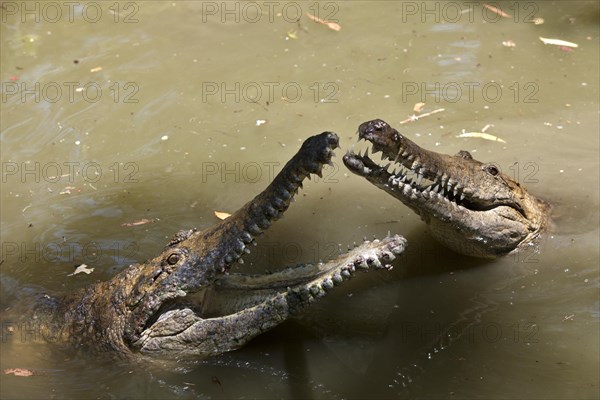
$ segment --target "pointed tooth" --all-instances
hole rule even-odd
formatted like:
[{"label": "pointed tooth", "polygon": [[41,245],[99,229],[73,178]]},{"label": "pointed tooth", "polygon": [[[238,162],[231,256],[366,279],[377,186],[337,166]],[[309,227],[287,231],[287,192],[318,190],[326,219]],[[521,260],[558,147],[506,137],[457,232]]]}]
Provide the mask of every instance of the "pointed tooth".
[{"label": "pointed tooth", "polygon": [[462,194],[461,192],[460,201],[462,202],[464,200],[465,196],[464,191]]},{"label": "pointed tooth", "polygon": [[416,157],[412,164],[410,169],[414,171],[417,171],[420,167],[421,166],[419,157]]},{"label": "pointed tooth", "polygon": [[421,172],[418,176],[417,183],[418,187],[419,185],[420,187],[423,179],[423,175]]},{"label": "pointed tooth", "polygon": [[241,258],[236,261],[240,264],[244,264],[244,260]]},{"label": "pointed tooth", "polygon": [[247,244],[251,242],[252,241],[252,237],[248,232],[244,231],[241,235],[241,240],[245,243]]},{"label": "pointed tooth", "polygon": [[441,178],[441,186],[444,187],[445,187],[448,180],[448,176],[447,174],[443,174]]},{"label": "pointed tooth", "polygon": [[248,227],[248,230],[251,234],[256,235],[260,234],[262,231],[258,226],[258,225],[254,223]]},{"label": "pointed tooth", "polygon": [[260,218],[258,221],[259,227],[263,229],[267,229],[271,225],[271,221],[267,218]]},{"label": "pointed tooth", "polygon": [[338,285],[342,283],[343,281],[343,279],[340,273],[341,272],[337,272],[333,275],[332,279],[334,284]]},{"label": "pointed tooth", "polygon": [[264,211],[265,215],[268,217],[275,217],[279,215],[279,212],[271,205],[269,204],[265,206]]},{"label": "pointed tooth", "polygon": [[323,281],[322,285],[321,285],[324,290],[330,290],[332,289],[334,285],[332,280],[329,278],[328,278]]},{"label": "pointed tooth", "polygon": [[285,201],[279,198],[275,198],[273,201],[273,205],[275,209],[280,210],[284,209],[285,207]]},{"label": "pointed tooth", "polygon": [[287,190],[283,188],[281,188],[279,193],[282,199],[285,200],[289,199],[291,197],[291,193]]},{"label": "pointed tooth", "polygon": [[315,297],[320,297],[321,293],[322,293],[322,289],[319,287],[315,285],[314,285],[312,286],[311,286],[309,290],[310,290],[311,295],[313,295]]},{"label": "pointed tooth", "polygon": [[454,187],[454,189],[453,193],[454,197],[456,197],[458,193],[458,187]]}]

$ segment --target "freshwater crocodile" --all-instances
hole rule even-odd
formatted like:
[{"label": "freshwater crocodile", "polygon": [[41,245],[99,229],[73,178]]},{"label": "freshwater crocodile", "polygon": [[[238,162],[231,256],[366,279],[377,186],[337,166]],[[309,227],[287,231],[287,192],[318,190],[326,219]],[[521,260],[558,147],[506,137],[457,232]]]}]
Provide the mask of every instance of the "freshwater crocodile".
[{"label": "freshwater crocodile", "polygon": [[19,314],[21,318],[3,319],[3,334],[14,332],[19,321],[26,321],[26,330],[40,332],[39,337],[48,341],[71,344],[88,352],[108,352],[124,355],[140,354],[167,357],[196,356],[211,356],[236,349],[300,311],[350,276],[355,269],[384,268],[406,247],[404,238],[396,236],[364,243],[324,264],[301,266],[262,276],[227,275],[230,267],[249,251],[248,245],[255,244],[255,239],[286,211],[294,195],[302,185],[302,181],[311,174],[321,175],[322,165],[330,163],[334,148],[339,147],[337,134],[325,132],[306,140],[296,155],[289,161],[266,189],[228,218],[203,231],[190,230],[178,232],[158,256],[143,263],[131,265],[108,281],[97,283],[60,297],[52,297],[43,292],[34,294],[38,301],[4,309],[3,313]]},{"label": "freshwater crocodile", "polygon": [[549,205],[531,194],[523,187],[505,174],[494,163],[483,163],[474,159],[468,151],[460,151],[454,157],[421,148],[382,120],[376,119],[361,124],[358,129],[359,141],[364,139],[372,144],[372,153],[382,152],[381,158],[391,162],[383,167],[369,158],[368,150],[362,155],[349,151],[343,158],[344,164],[354,173],[365,178],[373,184],[401,201],[418,214],[428,226],[431,233],[437,240],[458,253],[477,257],[492,258],[508,254],[532,243],[549,224]]}]

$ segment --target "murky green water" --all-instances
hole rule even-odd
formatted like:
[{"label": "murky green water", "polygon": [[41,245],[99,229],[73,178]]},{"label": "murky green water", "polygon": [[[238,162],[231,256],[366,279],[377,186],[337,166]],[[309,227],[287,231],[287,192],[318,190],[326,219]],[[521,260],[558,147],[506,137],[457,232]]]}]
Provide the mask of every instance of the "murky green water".
[{"label": "murky green water", "polygon": [[[410,248],[391,273],[366,273],[333,292],[301,317],[287,322],[238,351],[196,363],[118,364],[57,352],[52,347],[14,340],[1,343],[1,368],[28,368],[38,374],[30,377],[1,376],[1,398],[599,398],[599,91],[599,14],[597,2],[496,2],[511,18],[503,18],[476,3],[458,2],[175,2],[2,2],[1,50],[2,274],[24,285],[40,285],[52,291],[68,291],[112,276],[125,265],[155,255],[175,231],[193,226],[204,228],[216,222],[212,211],[234,211],[262,189],[308,136],[327,130],[338,132],[343,143],[334,168],[327,169],[324,178],[308,183],[286,215],[262,239],[243,269],[257,271],[330,257],[338,246],[390,231],[407,236]],[[354,143],[358,124],[379,117],[397,127],[412,114],[414,103],[426,102],[424,113],[443,107],[445,111],[401,127],[401,131],[424,147],[452,154],[463,148],[482,161],[493,161],[554,205],[555,230],[545,236],[539,249],[492,262],[464,258],[439,247],[428,235],[424,225],[407,208],[346,170],[339,156]],[[463,131],[478,132],[490,123],[487,131],[507,143],[456,137]],[[339,33],[309,20],[306,12],[340,23]],[[577,42],[578,48],[543,45],[539,36]],[[67,276],[82,262],[95,269],[91,275]],[[154,222],[131,227],[121,225],[144,219]],[[533,17],[545,19],[541,26],[528,21]]]}]

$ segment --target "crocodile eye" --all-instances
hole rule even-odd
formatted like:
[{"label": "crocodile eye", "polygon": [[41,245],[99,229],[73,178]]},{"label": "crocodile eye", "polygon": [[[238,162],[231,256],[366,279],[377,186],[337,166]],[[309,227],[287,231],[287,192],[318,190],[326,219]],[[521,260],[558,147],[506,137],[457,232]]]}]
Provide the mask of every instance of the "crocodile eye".
[{"label": "crocodile eye", "polygon": [[495,165],[491,164],[485,167],[486,171],[493,176],[494,176],[498,175],[499,171],[499,170]]},{"label": "crocodile eye", "polygon": [[173,253],[168,256],[167,261],[168,264],[173,265],[177,264],[180,258],[180,255],[176,253]]}]

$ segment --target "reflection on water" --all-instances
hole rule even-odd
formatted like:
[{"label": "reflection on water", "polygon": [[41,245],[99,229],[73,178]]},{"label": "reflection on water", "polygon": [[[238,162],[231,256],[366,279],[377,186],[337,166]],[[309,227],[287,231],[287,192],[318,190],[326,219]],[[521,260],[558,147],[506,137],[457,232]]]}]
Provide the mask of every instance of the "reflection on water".
[{"label": "reflection on water", "polygon": [[[418,2],[345,2],[276,4],[272,20],[267,6],[258,2],[262,19],[243,3],[230,3],[235,14],[221,14],[218,2],[138,2],[102,4],[103,17],[93,23],[82,17],[83,5],[74,8],[74,20],[49,21],[50,14],[20,18],[20,3],[2,2],[2,96],[0,126],[2,165],[2,278],[63,293],[112,276],[126,265],[155,255],[175,231],[193,226],[201,229],[215,223],[213,211],[233,211],[265,187],[306,137],[330,129],[340,134],[342,150],[353,145],[358,124],[379,117],[396,126],[412,114],[414,103],[426,102],[424,112],[444,107],[445,111],[402,126],[402,132],[424,147],[451,154],[463,149],[482,161],[494,162],[554,206],[555,228],[534,248],[493,262],[460,257],[435,244],[416,214],[344,169],[339,156],[323,178],[307,183],[288,213],[260,239],[256,251],[240,271],[264,272],[284,265],[329,258],[333,248],[369,237],[401,232],[410,244],[392,272],[367,273],[339,288],[301,316],[261,336],[241,350],[212,359],[189,362],[115,363],[24,340],[1,342],[1,369],[24,368],[37,372],[34,377],[1,376],[1,398],[210,398],[379,398],[448,397],[599,398],[598,199],[598,5],[594,2],[497,2],[512,18],[502,17],[478,4],[474,9],[455,2],[427,2],[434,14],[426,14]],[[477,132],[487,125],[489,132],[507,143],[455,138],[463,131]],[[577,42],[578,48],[542,45],[539,36]],[[339,33],[310,20],[305,13],[340,23]],[[96,269],[90,276],[67,276],[82,262]],[[531,16],[545,19],[541,26],[528,22]],[[292,18],[296,5],[304,16]],[[449,13],[459,5],[459,19]]]}]

